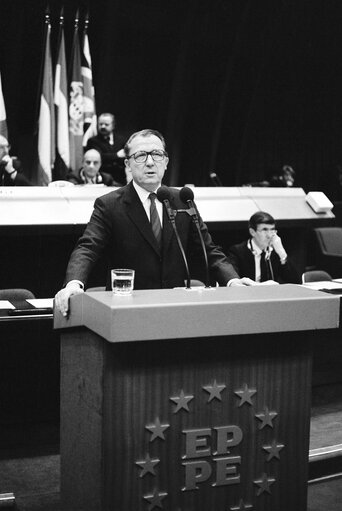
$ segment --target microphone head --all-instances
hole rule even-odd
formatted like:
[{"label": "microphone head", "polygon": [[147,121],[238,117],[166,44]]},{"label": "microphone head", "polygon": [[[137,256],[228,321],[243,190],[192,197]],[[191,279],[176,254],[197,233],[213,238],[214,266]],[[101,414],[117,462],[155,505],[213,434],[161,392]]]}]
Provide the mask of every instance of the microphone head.
[{"label": "microphone head", "polygon": [[194,198],[194,194],[192,189],[188,187],[184,187],[179,191],[180,198],[186,205],[187,201],[195,199]]},{"label": "microphone head", "polygon": [[156,194],[159,201],[162,202],[166,200],[170,200],[171,196],[171,195],[170,191],[168,187],[164,185],[163,185],[157,190]]}]

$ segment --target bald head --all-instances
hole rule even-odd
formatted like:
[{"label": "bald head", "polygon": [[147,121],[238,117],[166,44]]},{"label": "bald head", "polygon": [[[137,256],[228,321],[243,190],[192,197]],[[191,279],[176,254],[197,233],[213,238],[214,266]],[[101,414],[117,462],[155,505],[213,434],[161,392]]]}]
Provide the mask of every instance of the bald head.
[{"label": "bald head", "polygon": [[83,170],[85,174],[88,178],[92,178],[96,176],[99,171],[101,167],[102,162],[101,155],[96,149],[90,149],[84,153],[83,160]]}]

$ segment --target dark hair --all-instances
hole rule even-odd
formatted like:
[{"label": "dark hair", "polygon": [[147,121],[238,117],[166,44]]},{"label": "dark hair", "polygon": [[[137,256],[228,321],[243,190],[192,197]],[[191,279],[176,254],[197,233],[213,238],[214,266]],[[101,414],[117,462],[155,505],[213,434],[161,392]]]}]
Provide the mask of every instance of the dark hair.
[{"label": "dark hair", "polygon": [[275,225],[275,219],[268,213],[261,211],[259,211],[252,215],[249,220],[249,228],[256,230],[257,226],[260,224],[270,224]]},{"label": "dark hair", "polygon": [[163,145],[165,151],[166,145],[165,140],[163,136],[159,131],[151,129],[145,129],[140,131],[139,131],[132,134],[127,141],[124,147],[125,156],[128,157],[129,155],[129,147],[133,139],[139,136],[143,137],[147,137],[152,135],[155,136],[160,139]]}]

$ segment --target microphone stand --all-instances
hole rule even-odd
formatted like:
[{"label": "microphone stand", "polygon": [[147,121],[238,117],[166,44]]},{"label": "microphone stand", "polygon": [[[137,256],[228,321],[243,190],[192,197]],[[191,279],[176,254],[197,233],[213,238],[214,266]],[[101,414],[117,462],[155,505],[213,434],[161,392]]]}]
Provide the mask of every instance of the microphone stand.
[{"label": "microphone stand", "polygon": [[203,238],[200,227],[198,216],[198,212],[196,206],[193,201],[190,199],[187,201],[190,207],[188,211],[189,211],[189,213],[192,217],[194,222],[197,229],[202,248],[205,261],[206,275],[206,281],[205,285],[206,289],[211,287],[210,282],[209,269],[207,253]]},{"label": "microphone stand", "polygon": [[190,281],[191,281],[189,269],[187,260],[183,246],[179,236],[179,234],[176,226],[175,217],[174,211],[172,210],[168,199],[163,199],[163,203],[165,207],[167,214],[168,217],[171,224],[177,240],[178,245],[182,255],[184,262],[187,276],[187,280],[186,289],[191,289],[191,286]]}]

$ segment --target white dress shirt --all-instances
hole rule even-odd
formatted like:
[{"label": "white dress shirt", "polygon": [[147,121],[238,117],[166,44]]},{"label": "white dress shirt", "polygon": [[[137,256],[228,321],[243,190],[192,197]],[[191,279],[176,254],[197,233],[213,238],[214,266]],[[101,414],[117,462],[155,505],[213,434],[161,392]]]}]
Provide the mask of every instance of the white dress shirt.
[{"label": "white dress shirt", "polygon": [[[133,181],[133,185],[141,201],[146,213],[149,220],[150,222],[150,208],[151,202],[149,196],[151,192],[148,191],[138,185]],[[163,223],[163,204],[157,199],[156,198],[155,202],[161,225],[162,227]],[[159,187],[153,192],[156,193]]]}]

